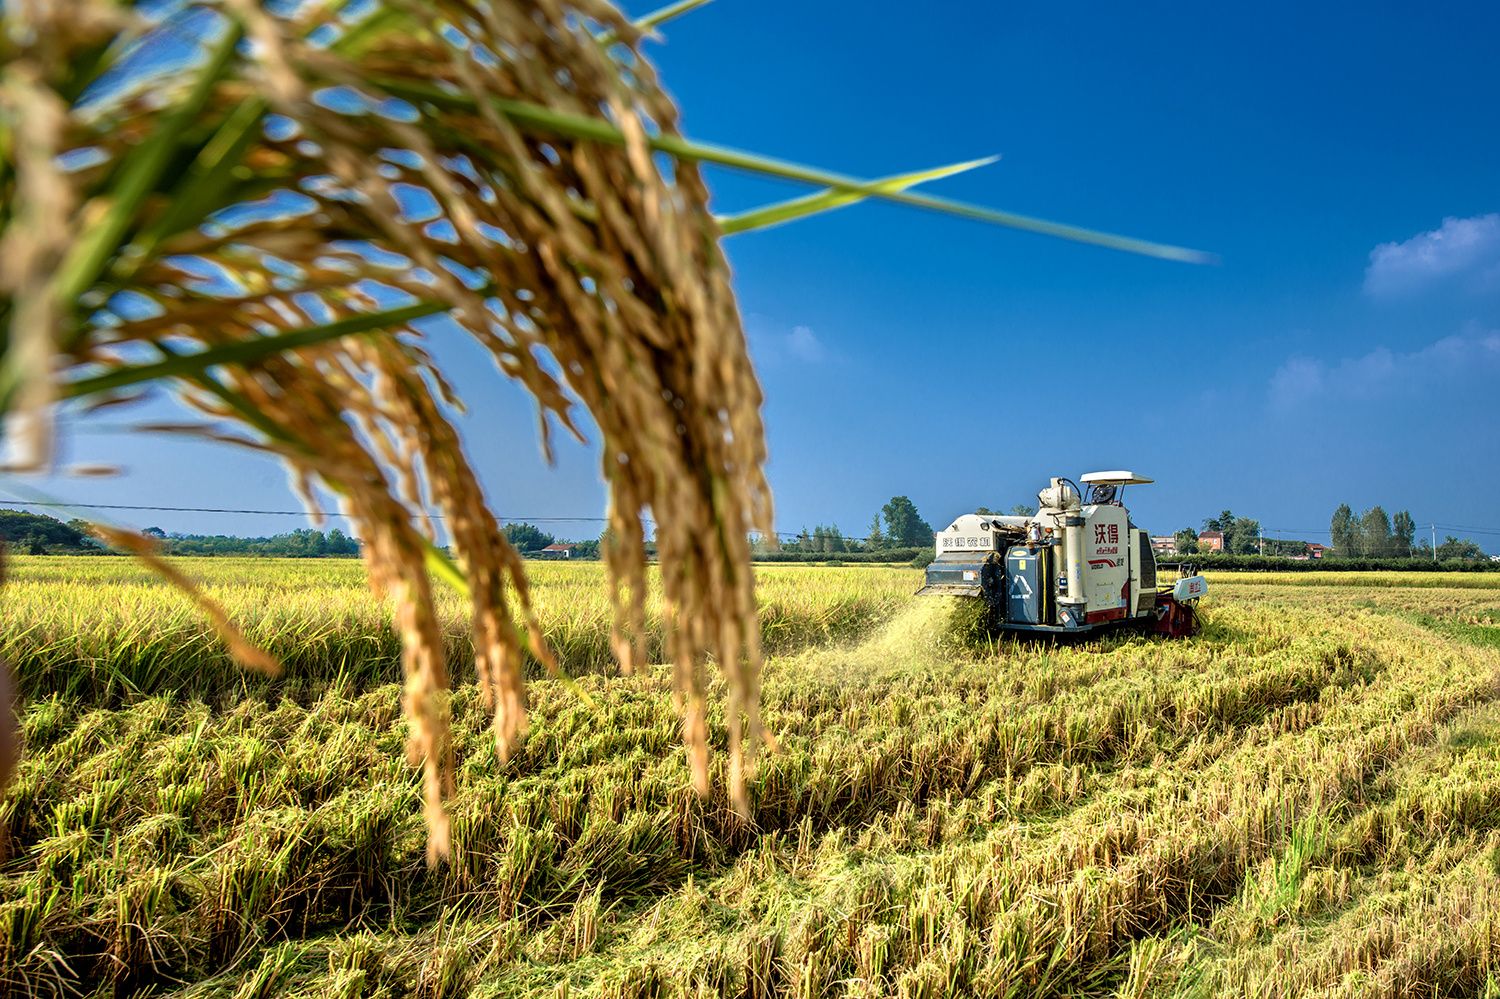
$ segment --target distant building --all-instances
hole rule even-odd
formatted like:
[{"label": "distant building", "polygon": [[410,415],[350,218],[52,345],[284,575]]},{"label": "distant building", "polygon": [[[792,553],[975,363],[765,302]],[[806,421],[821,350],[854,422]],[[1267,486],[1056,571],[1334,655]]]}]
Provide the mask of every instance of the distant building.
[{"label": "distant building", "polygon": [[1201,547],[1210,551],[1222,552],[1224,549],[1224,534],[1220,531],[1215,530],[1211,531],[1204,531],[1198,535],[1198,540]]},{"label": "distant building", "polygon": [[1176,547],[1176,540],[1174,536],[1152,536],[1150,539],[1151,546],[1154,551],[1164,553],[1170,553],[1175,551]]},{"label": "distant building", "polygon": [[1326,552],[1330,550],[1330,547],[1315,543],[1307,543],[1307,553],[1311,558],[1318,559],[1322,558]]},{"label": "distant building", "polygon": [[557,543],[549,545],[541,549],[536,553],[536,557],[546,559],[570,559],[573,548],[573,545]]}]

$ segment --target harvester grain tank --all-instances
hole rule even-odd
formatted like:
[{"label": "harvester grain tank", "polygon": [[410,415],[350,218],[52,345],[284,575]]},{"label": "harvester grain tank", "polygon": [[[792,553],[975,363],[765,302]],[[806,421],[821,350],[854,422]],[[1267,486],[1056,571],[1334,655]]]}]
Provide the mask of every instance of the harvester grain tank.
[{"label": "harvester grain tank", "polygon": [[1208,591],[1204,577],[1185,571],[1167,585],[1160,582],[1149,535],[1135,526],[1122,500],[1125,487],[1153,482],[1128,471],[1102,471],[1082,475],[1084,490],[1067,478],[1054,477],[1038,495],[1039,510],[1031,516],[960,515],[947,529],[937,532],[935,560],[928,566],[922,595],[948,595],[983,600],[991,629],[1080,634],[1105,628],[1133,625],[1177,638],[1197,632],[1196,603]]}]

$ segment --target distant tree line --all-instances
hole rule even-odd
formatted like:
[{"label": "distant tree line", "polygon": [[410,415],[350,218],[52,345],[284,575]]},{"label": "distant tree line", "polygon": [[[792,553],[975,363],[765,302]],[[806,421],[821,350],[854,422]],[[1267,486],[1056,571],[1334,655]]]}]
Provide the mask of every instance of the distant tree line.
[{"label": "distant tree line", "polygon": [[[170,532],[153,525],[141,533],[155,539],[163,554],[187,556],[251,556],[308,558],[323,557],[350,557],[360,555],[360,542],[336,527],[326,532],[302,528],[287,533],[258,537]],[[88,523],[77,519],[65,523],[51,516],[9,509],[0,509],[0,540],[12,553],[41,555],[112,554],[111,550],[90,533]],[[505,524],[504,531],[511,543],[524,554],[531,554],[558,542],[556,537],[528,523]],[[598,559],[603,537],[567,542],[573,559]]]},{"label": "distant tree line", "polygon": [[157,539],[164,554],[184,556],[253,556],[307,558],[356,556],[360,554],[359,542],[345,534],[341,529],[334,528],[326,533],[312,529],[299,529],[286,533],[263,537],[169,533],[158,527],[150,527],[141,533]]},{"label": "distant tree line", "polygon": [[0,539],[10,551],[23,554],[98,554],[105,550],[99,541],[87,532],[87,524],[77,520],[66,523],[50,516],[9,509],[0,509]]},{"label": "distant tree line", "polygon": [[[764,539],[752,538],[753,558],[762,561],[924,562],[931,559],[936,533],[907,495],[893,496],[874,516],[864,536],[844,535],[836,525],[816,525],[811,531],[805,527],[794,537],[774,545]],[[1036,505],[1020,503],[1012,506],[1007,515],[1028,517],[1036,514]],[[973,512],[983,515],[1002,515],[1000,510],[978,505]]]},{"label": "distant tree line", "polygon": [[1234,571],[1361,571],[1394,570],[1418,572],[1433,571],[1452,571],[1475,572],[1500,571],[1500,563],[1485,558],[1457,557],[1432,560],[1431,555],[1408,558],[1311,558],[1247,554],[1231,555],[1204,552],[1184,561],[1203,570]]},{"label": "distant tree line", "polygon": [[1348,504],[1342,504],[1333,512],[1330,530],[1331,544],[1339,557],[1385,558],[1394,557],[1410,557],[1417,552],[1414,520],[1408,511],[1398,511],[1392,519],[1379,504],[1357,516]]},{"label": "distant tree line", "polygon": [[[1333,514],[1330,532],[1330,547],[1323,552],[1323,558],[1336,561],[1347,568],[1350,560],[1375,561],[1419,559],[1445,561],[1487,559],[1483,549],[1473,541],[1449,536],[1434,549],[1429,541],[1417,537],[1416,522],[1409,511],[1402,510],[1390,515],[1379,505],[1357,514],[1346,504],[1341,504]],[[1203,520],[1203,532],[1220,532],[1223,536],[1222,555],[1302,557],[1308,553],[1309,543],[1301,540],[1283,540],[1264,537],[1260,522],[1253,518],[1237,516],[1225,509],[1219,516]],[[1175,550],[1180,554],[1207,555],[1214,550],[1194,528],[1183,528],[1173,534]]]},{"label": "distant tree line", "polygon": [[796,561],[800,555],[850,555],[873,556],[856,561],[907,561],[912,557],[911,552],[933,546],[935,534],[934,529],[920,514],[910,497],[902,495],[892,497],[873,518],[867,533],[862,537],[845,536],[836,525],[817,525],[810,531],[804,527],[797,536],[774,546],[762,539],[752,540],[755,558],[763,560]]},{"label": "distant tree line", "polygon": [[882,564],[926,564],[934,554],[930,545],[919,548],[892,548],[852,551],[832,554],[789,550],[784,547],[778,550],[763,549],[753,554],[754,561],[772,563],[800,563],[855,564],[875,563]]},{"label": "distant tree line", "polygon": [[575,559],[595,560],[599,558],[601,546],[609,534],[608,529],[598,538],[575,541],[561,541],[555,536],[542,530],[534,525],[522,522],[506,524],[503,529],[507,539],[522,555],[538,553],[549,546],[560,543],[568,545],[571,549],[570,558]]},{"label": "distant tree line", "polygon": [[[1223,535],[1223,552],[1227,554],[1260,554],[1262,534],[1260,522],[1254,518],[1239,516],[1226,509],[1215,517],[1206,518],[1203,522],[1202,533],[1218,532]],[[1200,532],[1190,527],[1184,527],[1173,534],[1175,551],[1181,554],[1205,553],[1213,550],[1211,546],[1202,540]],[[1300,554],[1306,550],[1305,542],[1290,542],[1289,553]]]},{"label": "distant tree line", "polygon": [[[352,556],[360,554],[359,543],[336,528],[326,533],[310,529],[301,529],[268,537],[240,537],[236,536],[169,533],[158,527],[148,527],[141,533],[155,539],[163,553],[174,555],[212,556],[251,555],[256,556],[307,557]],[[91,534],[87,522],[76,519],[65,523],[51,516],[0,508],[0,540],[15,553],[42,555],[111,554],[111,550]]]},{"label": "distant tree line", "polygon": [[[845,536],[836,525],[820,525],[774,547],[763,539],[751,539],[754,558],[766,561],[909,561],[931,548],[935,533],[908,496],[893,496],[874,517],[867,534],[861,538]],[[1332,548],[1324,557],[1348,568],[1353,561],[1376,562],[1416,560],[1445,563],[1488,559],[1483,549],[1471,540],[1448,536],[1434,549],[1428,540],[1416,537],[1416,522],[1406,509],[1391,516],[1379,505],[1357,514],[1345,503],[1334,512],[1331,523]],[[154,526],[142,532],[157,539],[166,554],[189,556],[350,557],[360,554],[359,542],[336,527],[326,533],[306,528],[267,537],[170,533]],[[63,522],[51,516],[0,508],[0,539],[10,551],[23,554],[106,554],[109,549],[91,535],[84,520]],[[1225,556],[1289,557],[1306,555],[1307,542],[1263,538],[1259,520],[1225,511],[1203,521],[1203,530],[1223,533]],[[528,522],[504,525],[505,536],[523,554],[536,554],[559,540],[553,535]],[[1207,555],[1198,531],[1185,527],[1173,535],[1178,554]],[[572,559],[597,560],[608,531],[598,538],[561,542],[570,546]],[[1034,505],[1016,504],[1009,515],[1029,516],[1035,513]],[[976,513],[998,516],[1000,512],[980,505]]]},{"label": "distant tree line", "polygon": [[1369,559],[1412,558],[1441,561],[1486,559],[1487,555],[1478,543],[1448,535],[1434,549],[1430,540],[1416,537],[1416,522],[1408,511],[1403,510],[1390,517],[1379,504],[1356,516],[1349,504],[1341,504],[1332,515],[1330,529],[1333,557],[1340,559],[1355,558]]}]

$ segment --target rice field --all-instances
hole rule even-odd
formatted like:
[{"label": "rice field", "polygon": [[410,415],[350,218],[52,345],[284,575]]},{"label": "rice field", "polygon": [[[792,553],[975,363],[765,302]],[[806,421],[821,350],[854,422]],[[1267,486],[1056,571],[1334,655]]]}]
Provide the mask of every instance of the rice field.
[{"label": "rice field", "polygon": [[[7,836],[0,872],[0,990],[14,995],[373,996],[1500,996],[1500,582],[1487,576],[1330,574],[1214,576],[1199,637],[1174,644],[1127,635],[1073,645],[974,641],[950,602],[913,599],[917,570],[786,566],[759,570],[767,725],[780,744],[751,781],[752,820],[738,818],[725,797],[696,798],[673,704],[670,666],[623,678],[608,667],[606,591],[596,565],[536,565],[536,595],[549,638],[588,699],[558,680],[531,685],[532,729],[519,753],[500,765],[476,691],[461,684],[450,701],[460,758],[450,863],[426,867],[419,776],[405,761],[395,640],[355,563],[208,560],[184,565],[289,667],[277,682],[240,675],[185,601],[123,559],[17,558],[0,607],[0,651],[19,668],[29,757],[0,805]],[[444,605],[455,668],[466,655],[458,601]],[[725,748],[722,719],[712,717],[710,739]]]}]

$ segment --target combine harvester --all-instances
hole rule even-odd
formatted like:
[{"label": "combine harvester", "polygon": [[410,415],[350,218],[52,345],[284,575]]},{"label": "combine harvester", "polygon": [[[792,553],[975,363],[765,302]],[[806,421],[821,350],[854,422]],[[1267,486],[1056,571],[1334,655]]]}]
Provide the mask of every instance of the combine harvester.
[{"label": "combine harvester", "polygon": [[1114,627],[1132,626],[1171,637],[1186,637],[1198,631],[1196,603],[1207,592],[1207,580],[1185,568],[1171,586],[1158,585],[1157,566],[1147,533],[1136,528],[1121,501],[1124,487],[1154,481],[1127,471],[1103,471],[1081,476],[1087,495],[1069,479],[1056,477],[1038,494],[1039,510],[1033,516],[962,515],[936,536],[936,558],[926,570],[926,584],[917,595],[948,595],[984,600],[990,631],[1011,630],[1077,635]]}]

